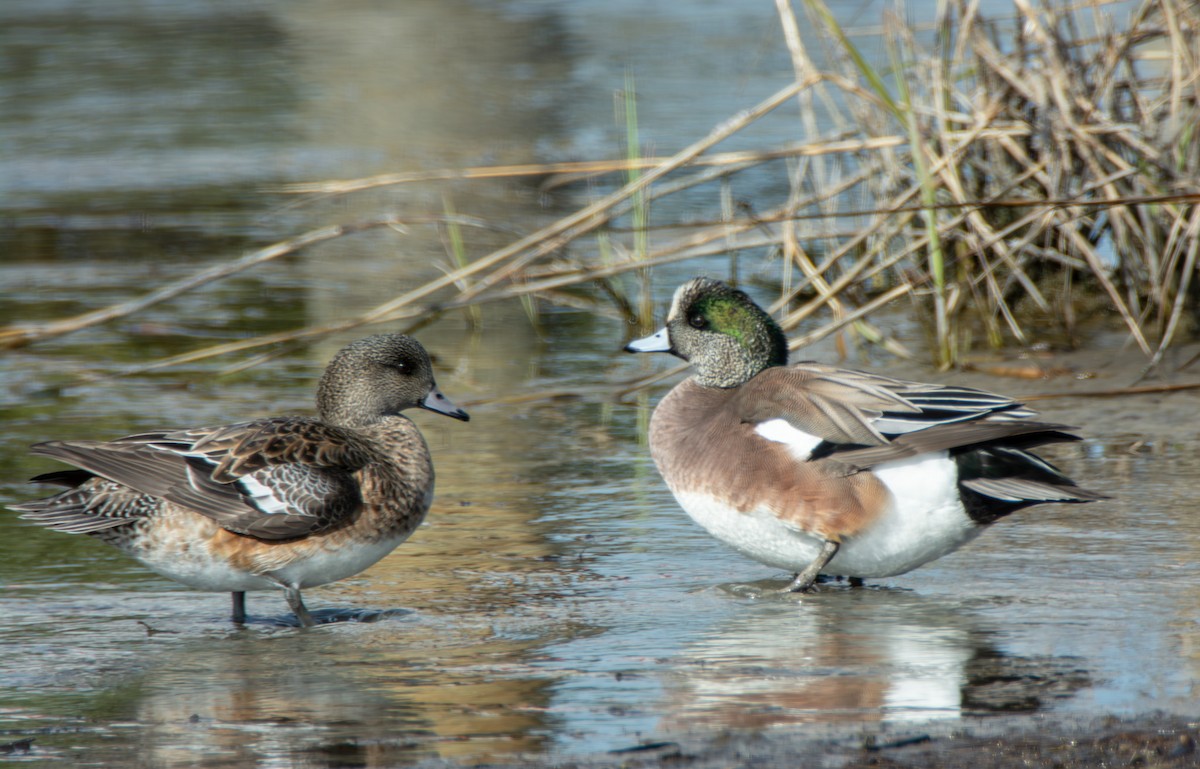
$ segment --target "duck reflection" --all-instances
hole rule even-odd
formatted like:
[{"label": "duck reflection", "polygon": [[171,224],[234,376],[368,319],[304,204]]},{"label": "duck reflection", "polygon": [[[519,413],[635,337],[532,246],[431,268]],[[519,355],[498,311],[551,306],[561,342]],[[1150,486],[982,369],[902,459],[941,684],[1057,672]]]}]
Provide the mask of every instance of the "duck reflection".
[{"label": "duck reflection", "polygon": [[669,678],[670,710],[663,726],[758,728],[796,723],[877,722],[919,722],[993,712],[1032,712],[1089,684],[1076,659],[1060,657],[1033,658],[1008,656],[993,646],[989,633],[978,628],[976,618],[961,611],[961,607],[899,590],[877,587],[858,589],[827,587],[819,598],[800,603],[772,593],[779,584],[766,582],[730,588],[761,599],[749,611],[691,644],[686,651],[692,660]]},{"label": "duck reflection", "polygon": [[[541,721],[549,696],[545,680],[507,678],[471,661],[520,657],[522,643],[501,640],[472,646],[440,643],[438,627],[395,619],[373,625],[342,625],[303,635],[287,630],[265,636],[254,632],[176,646],[128,684],[109,691],[107,717],[129,718],[137,724],[139,763],[160,767],[270,765],[385,767],[432,757],[446,758],[540,750]],[[346,647],[361,649],[357,665],[346,656]],[[400,648],[395,635],[402,632],[410,641]],[[111,711],[115,703],[126,703],[119,717]]]}]

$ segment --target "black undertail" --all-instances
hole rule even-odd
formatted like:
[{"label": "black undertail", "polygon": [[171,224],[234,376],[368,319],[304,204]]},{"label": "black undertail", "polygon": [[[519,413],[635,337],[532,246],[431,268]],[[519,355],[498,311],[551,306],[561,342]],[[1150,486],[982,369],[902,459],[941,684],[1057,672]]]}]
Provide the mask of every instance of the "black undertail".
[{"label": "black undertail", "polygon": [[1098,500],[1106,497],[1082,488],[1052,464],[1022,447],[1006,445],[972,447],[950,452],[958,467],[960,495],[967,513],[977,524],[987,525],[1023,508],[1042,503],[1078,503]]}]

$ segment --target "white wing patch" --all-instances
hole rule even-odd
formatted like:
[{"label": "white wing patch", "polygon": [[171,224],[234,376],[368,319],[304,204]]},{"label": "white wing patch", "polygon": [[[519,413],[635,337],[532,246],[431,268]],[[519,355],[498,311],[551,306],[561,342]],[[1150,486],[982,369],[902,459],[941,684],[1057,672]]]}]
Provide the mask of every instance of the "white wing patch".
[{"label": "white wing patch", "polygon": [[272,489],[259,482],[250,475],[245,475],[237,481],[243,492],[249,496],[252,504],[261,511],[267,514],[284,514],[292,512],[285,502],[276,497]]},{"label": "white wing patch", "polygon": [[794,427],[784,419],[773,419],[758,424],[755,428],[755,432],[769,440],[787,445],[794,457],[800,461],[807,461],[811,456],[813,450],[824,440],[804,432]]}]

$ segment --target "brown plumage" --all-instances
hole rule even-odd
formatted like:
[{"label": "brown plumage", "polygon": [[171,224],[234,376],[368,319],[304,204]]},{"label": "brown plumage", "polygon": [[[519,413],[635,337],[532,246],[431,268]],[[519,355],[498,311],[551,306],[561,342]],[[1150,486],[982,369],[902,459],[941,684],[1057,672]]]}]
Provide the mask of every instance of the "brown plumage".
[{"label": "brown plumage", "polygon": [[414,339],[395,333],[361,339],[340,351],[329,364],[318,388],[318,418],[278,417],[214,427],[152,431],[108,441],[58,441],[35,445],[32,451],[73,465],[78,469],[50,472],[33,480],[68,487],[56,496],[12,506],[26,518],[59,531],[89,534],[117,546],[157,572],[196,588],[234,593],[234,620],[244,621],[244,590],[281,588],[301,624],[312,625],[299,590],[354,575],[382,557],[408,537],[422,521],[432,498],[434,472],[427,447],[416,425],[399,412],[418,406],[466,421],[466,413],[450,404],[436,387],[428,354]]},{"label": "brown plumage", "polygon": [[692,363],[696,374],[674,388],[656,407],[650,426],[650,450],[665,481],[687,512],[714,535],[758,561],[798,572],[790,590],[808,590],[819,574],[861,577],[898,575],[954,550],[977,535],[985,525],[1024,507],[1044,502],[1087,502],[1105,497],[1082,488],[1029,450],[1044,444],[1079,440],[1067,427],[1033,420],[1034,413],[1010,398],[969,388],[912,382],[810,362],[787,365],[787,343],[779,326],[746,295],[717,281],[697,277],[677,289],[664,330],[626,346],[631,352],[669,352]]}]

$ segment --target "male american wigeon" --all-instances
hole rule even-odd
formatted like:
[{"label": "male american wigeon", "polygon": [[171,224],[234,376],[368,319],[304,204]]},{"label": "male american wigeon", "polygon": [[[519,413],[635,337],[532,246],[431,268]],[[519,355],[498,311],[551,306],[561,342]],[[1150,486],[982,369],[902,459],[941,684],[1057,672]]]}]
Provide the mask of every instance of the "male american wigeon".
[{"label": "male american wigeon", "polygon": [[415,424],[400,412],[417,406],[465,421],[469,415],[449,402],[435,384],[430,357],[417,341],[399,333],[361,338],[336,354],[323,374],[317,390],[318,418],[276,417],[215,427],[153,431],[108,441],[56,441],[34,445],[32,451],[79,467],[40,475],[32,480],[68,487],[55,496],[11,506],[23,517],[59,531],[88,534],[114,545],[159,574],[198,589],[233,593],[233,621],[245,621],[244,590],[281,589],[301,625],[314,625],[299,591],[356,575],[388,554],[417,528],[430,506],[435,477],[427,445]]},{"label": "male american wigeon", "polygon": [[1078,440],[1065,426],[1032,420],[1034,413],[1010,398],[964,387],[910,382],[806,361],[789,365],[786,338],[777,324],[744,293],[715,280],[697,277],[676,290],[664,329],[626,346],[630,352],[668,352],[690,362],[696,372],[661,399],[650,422],[650,449],[658,469],[683,509],[712,535],[758,562],[797,573],[788,591],[808,591],[820,575],[866,578],[899,575],[953,551],[997,520],[1024,507],[1045,502],[1088,502],[1105,497],[1082,488],[1029,449],[1045,444]]}]

